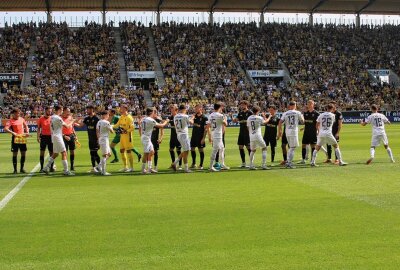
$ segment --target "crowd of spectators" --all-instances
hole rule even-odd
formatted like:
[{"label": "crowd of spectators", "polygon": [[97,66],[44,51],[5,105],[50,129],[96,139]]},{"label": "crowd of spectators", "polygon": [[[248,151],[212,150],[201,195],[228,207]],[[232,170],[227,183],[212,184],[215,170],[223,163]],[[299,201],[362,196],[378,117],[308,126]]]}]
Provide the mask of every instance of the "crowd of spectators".
[{"label": "crowd of spectators", "polygon": [[32,30],[34,29],[35,25],[34,23],[23,23],[19,24],[14,24],[0,29],[0,73],[23,73],[27,65],[29,52],[32,40],[34,38],[34,34]]},{"label": "crowd of spectators", "polygon": [[149,52],[149,39],[146,33],[144,25],[139,22],[121,22],[120,25],[121,34],[122,46],[124,53],[125,64],[126,64],[128,70],[139,71],[154,71],[154,65]]},{"label": "crowd of spectators", "polygon": [[[367,110],[370,103],[376,103],[385,109],[399,109],[399,89],[392,85],[379,82],[368,73],[367,69],[390,69],[400,75],[400,55],[397,50],[400,46],[399,26],[388,25],[380,26],[363,26],[358,29],[353,26],[317,25],[311,27],[307,24],[269,24],[259,27],[253,23],[215,25],[201,24],[180,24],[173,22],[151,27],[166,84],[162,87],[155,86],[150,89],[154,105],[165,113],[170,103],[187,103],[192,109],[198,102],[210,107],[215,101],[224,101],[230,111],[236,111],[239,100],[246,99],[266,109],[269,104],[275,104],[282,111],[290,100],[296,100],[302,107],[310,97],[320,104],[335,100],[342,110]],[[85,106],[89,103],[110,108],[124,102],[130,104],[134,113],[138,113],[144,108],[144,94],[142,89],[121,86],[119,82],[120,75],[113,28],[92,23],[77,29],[68,28],[66,24],[41,24],[37,26],[30,24],[15,25],[0,30],[0,56],[2,60],[0,70],[9,72],[24,71],[32,38],[36,38],[36,49],[33,60],[32,86],[21,89],[15,86],[4,99],[5,107],[19,106],[35,117],[44,106],[57,103],[71,105],[78,114],[83,114]],[[138,23],[120,23],[126,65],[138,70],[154,70],[154,65],[150,58],[148,38],[144,26]],[[242,70],[265,70],[285,65],[292,80],[272,79],[250,81]],[[8,57],[7,53],[11,53],[19,57]]]},{"label": "crowd of spectators", "polygon": [[240,71],[229,48],[225,43],[225,39],[221,28],[216,26],[210,26],[207,24],[179,24],[173,22],[164,24],[153,28],[153,33],[161,64],[166,80],[166,87],[152,91],[153,100],[156,106],[164,111],[169,103],[179,103],[186,102],[193,106],[196,103],[212,103],[216,101],[222,100],[228,103],[235,103],[239,96],[250,87],[245,82],[244,75]]},{"label": "crowd of spectators", "polygon": [[121,86],[119,82],[120,75],[113,28],[93,23],[89,23],[84,27],[76,29],[69,28],[66,23],[59,24],[55,23],[49,24],[41,23],[34,29],[36,41],[36,50],[33,57],[33,70],[31,82],[31,86],[11,90],[4,100],[5,107],[9,109],[13,106],[18,106],[33,117],[38,116],[45,106],[60,104],[71,107],[79,117],[85,113],[85,107],[89,104],[94,104],[100,108],[107,108],[123,103],[127,103],[135,115],[143,109],[143,90]]}]

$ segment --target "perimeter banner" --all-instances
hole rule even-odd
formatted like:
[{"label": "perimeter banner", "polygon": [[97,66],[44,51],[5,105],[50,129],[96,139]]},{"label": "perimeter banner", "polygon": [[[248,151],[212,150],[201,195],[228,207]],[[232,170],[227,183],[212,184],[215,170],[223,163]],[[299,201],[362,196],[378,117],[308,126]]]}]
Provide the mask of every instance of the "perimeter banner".
[{"label": "perimeter banner", "polygon": [[[358,124],[362,120],[367,118],[371,113],[370,111],[346,111],[342,112],[343,116],[343,122],[346,124]],[[382,112],[389,120],[390,122],[395,123],[400,123],[400,111],[386,111]],[[27,119],[27,123],[31,133],[37,132],[37,119]],[[4,133],[4,127],[8,119],[1,119],[0,133]],[[228,127],[232,127],[239,126],[239,124],[233,122],[228,116]],[[87,127],[80,128],[76,127],[75,130],[78,131],[85,131]],[[134,117],[135,125],[136,129],[138,129],[137,118],[138,117]],[[235,113],[233,116],[236,117]]]}]

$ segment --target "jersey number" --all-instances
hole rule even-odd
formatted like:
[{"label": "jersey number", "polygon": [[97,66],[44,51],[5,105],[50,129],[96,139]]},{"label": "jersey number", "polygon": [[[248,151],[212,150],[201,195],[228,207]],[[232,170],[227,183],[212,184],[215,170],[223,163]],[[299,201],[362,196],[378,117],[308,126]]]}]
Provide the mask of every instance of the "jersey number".
[{"label": "jersey number", "polygon": [[375,119],[375,123],[377,127],[382,127],[383,126],[382,121],[382,119],[380,118],[375,118],[374,121]]},{"label": "jersey number", "polygon": [[332,123],[332,120],[329,118],[323,118],[322,121],[322,127],[326,129],[330,127],[331,127]]},{"label": "jersey number", "polygon": [[142,128],[144,132],[146,129],[146,123],[144,122],[142,122]]},{"label": "jersey number", "polygon": [[253,131],[255,131],[256,130],[255,123],[254,121],[250,121],[251,125],[252,132]]},{"label": "jersey number", "polygon": [[289,116],[288,115],[288,119],[289,125],[294,126],[295,124],[295,116],[293,115]]},{"label": "jersey number", "polygon": [[215,129],[216,129],[217,126],[216,121],[215,119],[212,119],[211,123],[212,121],[212,128]]},{"label": "jersey number", "polygon": [[179,122],[180,124],[180,129],[183,129],[182,120],[180,119],[175,121],[175,126],[178,127]]}]

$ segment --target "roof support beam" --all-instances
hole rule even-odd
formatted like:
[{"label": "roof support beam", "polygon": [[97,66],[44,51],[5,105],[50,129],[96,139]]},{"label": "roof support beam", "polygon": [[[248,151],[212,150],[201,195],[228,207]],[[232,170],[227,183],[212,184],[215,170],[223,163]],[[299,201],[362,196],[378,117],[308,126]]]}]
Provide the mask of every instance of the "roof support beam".
[{"label": "roof support beam", "polygon": [[362,13],[362,11],[363,11],[372,5],[377,0],[368,0],[370,1],[359,10],[355,13],[358,14]]},{"label": "roof support beam", "polygon": [[105,13],[107,10],[107,3],[108,1],[107,0],[103,0],[102,7],[103,12]]},{"label": "roof support beam", "polygon": [[159,0],[159,2],[157,7],[157,11],[159,14],[161,6],[163,4],[164,0]]},{"label": "roof support beam", "polygon": [[310,13],[313,13],[326,2],[328,1],[326,0],[321,0],[311,9]]},{"label": "roof support beam", "polygon": [[45,0],[46,9],[47,13],[51,13],[51,11],[50,0]]},{"label": "roof support beam", "polygon": [[267,0],[267,1],[264,5],[261,10],[261,13],[265,13],[267,9],[273,1],[274,0]]},{"label": "roof support beam", "polygon": [[219,1],[220,0],[214,0],[214,1],[210,9],[210,12],[214,12],[214,10]]}]

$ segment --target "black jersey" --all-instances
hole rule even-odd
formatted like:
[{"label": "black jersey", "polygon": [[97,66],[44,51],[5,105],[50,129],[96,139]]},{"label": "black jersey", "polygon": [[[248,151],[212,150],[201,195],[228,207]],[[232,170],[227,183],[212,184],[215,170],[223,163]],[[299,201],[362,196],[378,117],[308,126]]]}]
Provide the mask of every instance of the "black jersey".
[{"label": "black jersey", "polygon": [[304,119],[305,125],[304,134],[316,134],[317,132],[316,124],[317,122],[318,116],[321,114],[315,110],[311,111],[313,112],[306,111],[304,114]]},{"label": "black jersey", "polygon": [[[154,125],[152,133],[151,140],[153,143],[154,145],[154,142],[157,142],[159,138],[159,132],[160,128],[159,128],[155,126]],[[160,119],[156,119],[154,120],[158,123],[161,123],[161,120]]]},{"label": "black jersey", "polygon": [[335,135],[338,131],[339,125],[339,121],[342,120],[343,120],[343,116],[341,112],[337,111],[334,112],[335,116],[335,121],[332,127],[332,134]]},{"label": "black jersey", "polygon": [[253,113],[249,110],[245,111],[240,111],[237,116],[238,121],[239,119],[240,129],[240,133],[247,133],[249,132],[247,126],[247,120]]},{"label": "black jersey", "polygon": [[171,115],[168,119],[169,119],[169,123],[171,130],[171,135],[170,140],[177,138],[177,134],[176,132],[174,120],[174,116]]},{"label": "black jersey", "polygon": [[203,114],[199,116],[196,114],[194,118],[194,122],[193,126],[192,137],[201,138],[204,136],[205,129],[206,123],[207,125],[208,118]]},{"label": "black jersey", "polygon": [[273,116],[272,116],[269,121],[266,125],[264,136],[265,137],[272,138],[276,138],[277,136],[277,130],[280,119],[277,115]]},{"label": "black jersey", "polygon": [[89,116],[85,117],[83,122],[87,127],[87,129],[89,140],[96,140],[97,142],[97,136],[96,129],[97,123],[98,123],[100,119],[95,115],[93,117]]}]

